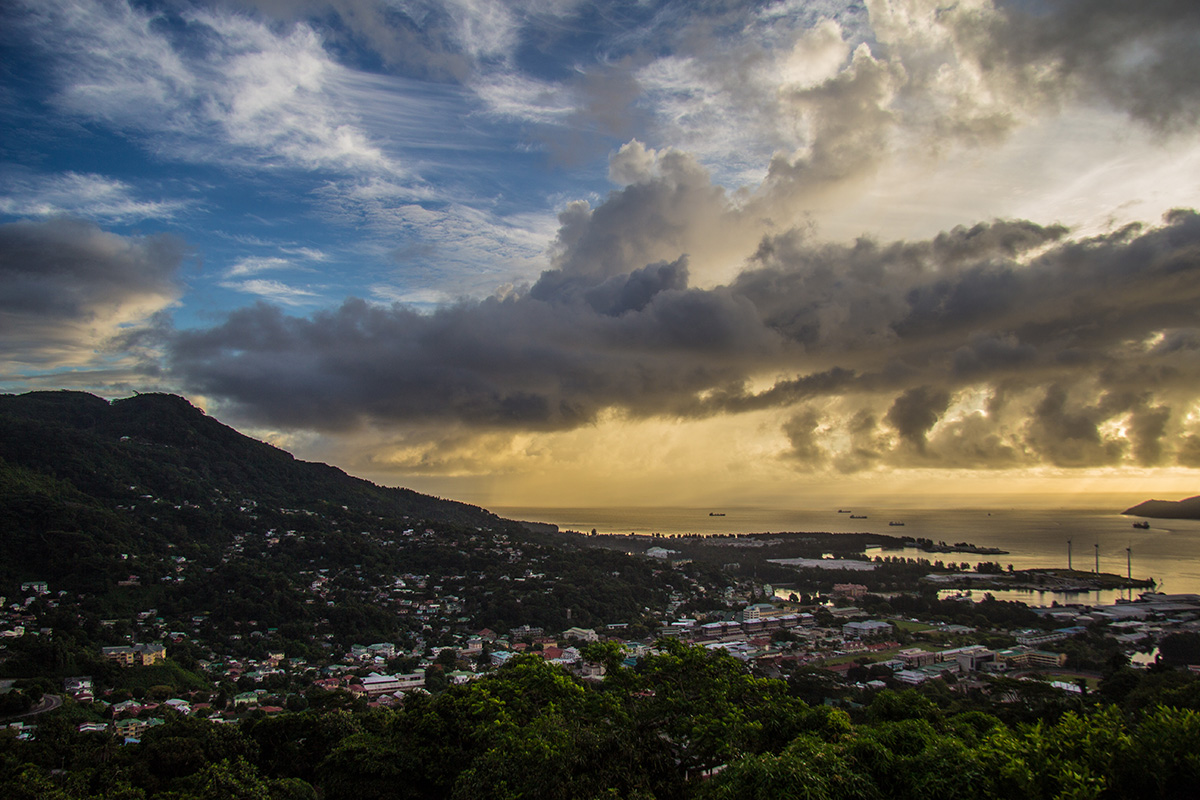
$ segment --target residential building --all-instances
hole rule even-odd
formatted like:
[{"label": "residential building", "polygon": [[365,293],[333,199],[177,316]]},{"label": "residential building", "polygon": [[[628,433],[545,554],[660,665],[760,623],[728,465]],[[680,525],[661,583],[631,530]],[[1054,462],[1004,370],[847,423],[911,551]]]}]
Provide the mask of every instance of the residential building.
[{"label": "residential building", "polygon": [[124,666],[145,665],[152,665],[160,662],[166,658],[165,649],[162,643],[124,646],[102,647],[102,656]]},{"label": "residential building", "polygon": [[871,620],[863,622],[851,622],[842,625],[842,637],[856,639],[875,636],[890,635],[893,631],[893,627],[890,623],[879,620]]}]

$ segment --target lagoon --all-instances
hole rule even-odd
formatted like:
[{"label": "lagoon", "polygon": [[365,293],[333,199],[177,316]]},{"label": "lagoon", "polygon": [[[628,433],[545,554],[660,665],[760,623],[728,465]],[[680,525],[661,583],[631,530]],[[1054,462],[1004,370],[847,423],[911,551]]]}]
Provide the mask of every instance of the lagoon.
[{"label": "lagoon", "polygon": [[[1100,572],[1127,574],[1127,548],[1134,578],[1154,578],[1158,592],[1200,594],[1200,520],[1149,520],[1149,529],[1134,529],[1131,524],[1138,518],[1123,516],[1117,511],[1091,508],[1031,509],[925,509],[877,507],[852,507],[856,520],[834,508],[813,510],[740,507],[714,509],[675,507],[589,508],[503,507],[491,509],[505,518],[553,523],[567,530],[605,534],[660,533],[664,535],[787,532],[867,532],[928,539],[950,543],[963,541],[1009,551],[1007,555],[925,554],[907,548],[896,555],[971,562],[994,561],[1020,569],[1068,566],[1068,543],[1070,539],[1071,565],[1078,570],[1094,570],[1098,559]],[[1053,600],[1064,601],[1057,595],[1028,592],[1020,599],[1032,605],[1049,605]],[[1086,593],[1073,602],[1088,602]]]}]

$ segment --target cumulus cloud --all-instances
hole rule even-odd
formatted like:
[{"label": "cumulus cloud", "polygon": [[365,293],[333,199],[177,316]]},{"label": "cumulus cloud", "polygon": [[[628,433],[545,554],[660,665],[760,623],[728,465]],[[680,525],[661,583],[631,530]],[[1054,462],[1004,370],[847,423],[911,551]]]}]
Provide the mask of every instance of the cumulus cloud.
[{"label": "cumulus cloud", "polygon": [[1012,4],[996,15],[961,15],[955,23],[961,40],[974,46],[982,64],[1039,76],[1043,83],[1052,82],[1055,88],[1103,100],[1150,125],[1166,129],[1184,129],[1195,124],[1200,113],[1200,89],[1192,78],[1200,64],[1200,43],[1195,35],[1200,22],[1200,8],[1186,0],[1163,0],[1134,4],[1111,0],[1061,0],[1042,8]]},{"label": "cumulus cloud", "polygon": [[888,412],[886,419],[898,432],[901,439],[921,452],[925,451],[927,435],[929,431],[948,408],[950,397],[948,392],[924,386],[909,388],[896,399]]},{"label": "cumulus cloud", "polygon": [[16,222],[0,226],[0,281],[5,287],[0,296],[0,357],[9,370],[80,366],[95,362],[97,354],[112,339],[148,323],[155,314],[169,307],[182,293],[177,273],[185,252],[181,242],[170,236],[124,237],[108,233],[91,223],[60,218],[43,221]]}]

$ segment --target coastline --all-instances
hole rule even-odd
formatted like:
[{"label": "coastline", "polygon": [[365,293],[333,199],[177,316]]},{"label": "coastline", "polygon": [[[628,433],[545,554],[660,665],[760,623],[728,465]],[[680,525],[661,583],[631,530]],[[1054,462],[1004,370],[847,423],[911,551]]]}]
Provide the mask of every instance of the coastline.
[{"label": "coastline", "polygon": [[[1150,529],[1133,529],[1131,517],[1121,515],[1123,509],[1093,508],[1024,509],[856,507],[843,503],[841,509],[859,511],[868,518],[852,520],[834,504],[818,510],[770,509],[747,507],[700,508],[676,507],[584,508],[496,508],[500,516],[550,523],[562,529],[589,534],[594,528],[598,534],[639,534],[639,539],[658,535],[667,540],[686,535],[705,537],[788,532],[862,533],[919,539],[950,545],[964,541],[979,548],[998,548],[1004,555],[987,552],[953,557],[957,560],[1000,560],[1016,569],[1064,569],[1154,580],[1159,590],[1176,593],[1200,593],[1200,520],[1151,520]],[[932,557],[913,547],[903,550],[905,557]],[[708,517],[711,511],[725,512],[725,517]],[[904,522],[905,526],[889,526],[892,521]]]}]

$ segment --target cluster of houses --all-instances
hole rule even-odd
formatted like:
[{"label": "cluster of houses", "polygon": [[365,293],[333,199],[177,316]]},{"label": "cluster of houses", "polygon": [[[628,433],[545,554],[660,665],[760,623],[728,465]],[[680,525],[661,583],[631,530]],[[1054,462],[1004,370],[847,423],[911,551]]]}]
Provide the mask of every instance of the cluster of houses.
[{"label": "cluster of houses", "polygon": [[[875,663],[890,669],[894,682],[913,686],[952,675],[1062,667],[1066,658],[1053,644],[1086,631],[1091,623],[1105,622],[1109,633],[1131,649],[1149,644],[1173,630],[1200,630],[1200,595],[1144,595],[1142,600],[1103,607],[1061,607],[1038,610],[1060,626],[1052,630],[1014,631],[1015,647],[997,650],[970,642],[971,627],[940,625],[941,632],[961,635],[959,647],[937,650],[898,646],[894,621],[871,619],[854,607],[828,608],[834,622],[795,607],[751,602],[729,618],[671,618],[647,641],[626,641],[622,622],[598,630],[573,627],[553,635],[527,625],[499,634],[486,629],[467,633],[463,595],[480,576],[401,574],[365,591],[370,602],[414,623],[413,630],[428,631],[433,642],[453,642],[453,660],[443,655],[445,647],[428,648],[422,633],[406,649],[393,643],[355,644],[343,651],[322,639],[325,654],[320,659],[289,658],[277,651],[255,659],[218,653],[205,617],[194,617],[184,631],[168,631],[154,609],[140,613],[136,638],[160,637],[170,643],[191,639],[214,649],[198,666],[216,679],[230,679],[242,689],[220,711],[198,696],[151,703],[130,700],[110,706],[111,722],[86,723],[81,729],[104,729],[133,740],[171,713],[197,714],[228,721],[255,709],[268,714],[282,712],[278,695],[261,687],[272,675],[303,676],[311,688],[330,691],[344,690],[376,707],[400,703],[408,693],[425,691],[434,669],[450,684],[468,682],[521,653],[533,652],[586,678],[599,678],[604,671],[582,657],[583,644],[604,639],[624,644],[631,663],[654,649],[650,642],[664,636],[724,650],[771,673],[787,663],[843,662],[830,668],[846,672],[848,655],[880,653]],[[28,608],[37,597],[54,603],[45,581],[22,585],[23,601],[9,604],[1,597],[0,637],[27,635],[38,622]],[[519,547],[501,536],[479,538],[498,564],[513,565],[504,582],[542,585],[547,576],[533,570]],[[102,656],[126,668],[158,664],[167,656],[162,641],[102,648]],[[337,576],[322,568],[307,573],[307,604],[334,605],[339,589]],[[64,683],[64,693],[81,703],[101,702],[89,677],[75,677]],[[838,583],[832,595],[852,601],[869,593],[865,583]],[[433,530],[413,529],[393,534],[396,539],[437,539]],[[181,578],[190,567],[184,558],[171,559],[171,573]],[[269,634],[248,620],[247,638]],[[661,548],[647,556],[667,561],[672,552]],[[676,594],[667,609],[669,613],[688,599]],[[293,531],[269,531],[274,540],[296,535]],[[725,588],[725,598],[735,597],[733,587]],[[234,543],[229,556],[243,545]]]}]

